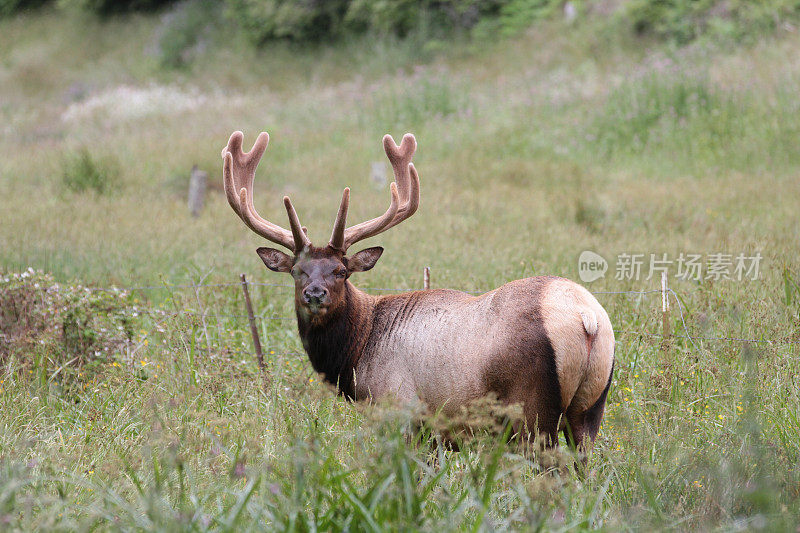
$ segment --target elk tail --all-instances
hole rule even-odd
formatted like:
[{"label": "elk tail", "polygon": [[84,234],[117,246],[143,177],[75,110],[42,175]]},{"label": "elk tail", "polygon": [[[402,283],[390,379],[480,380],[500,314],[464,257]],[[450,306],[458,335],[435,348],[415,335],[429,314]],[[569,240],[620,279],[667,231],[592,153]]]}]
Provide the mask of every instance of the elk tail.
[{"label": "elk tail", "polygon": [[589,337],[593,337],[597,334],[598,328],[598,322],[596,314],[594,311],[588,308],[586,308],[582,310],[581,309],[580,314],[583,322],[584,328],[586,332]]},{"label": "elk tail", "polygon": [[588,368],[589,362],[594,341],[598,331],[598,322],[596,313],[591,308],[583,308],[580,312],[586,334],[586,345],[587,349],[586,360],[586,364],[585,368]]}]

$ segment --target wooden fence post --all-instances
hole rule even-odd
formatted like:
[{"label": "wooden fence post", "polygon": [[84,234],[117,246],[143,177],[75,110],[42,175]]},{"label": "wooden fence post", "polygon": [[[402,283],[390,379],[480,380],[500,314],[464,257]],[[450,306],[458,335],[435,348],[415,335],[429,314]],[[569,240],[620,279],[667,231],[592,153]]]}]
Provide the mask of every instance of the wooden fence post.
[{"label": "wooden fence post", "polygon": [[430,289],[430,267],[424,267],[423,270],[423,289],[427,291],[428,290]]},{"label": "wooden fence post", "polygon": [[386,170],[386,164],[382,161],[375,161],[371,163],[371,180],[376,189],[380,190],[384,189],[387,183]]},{"label": "wooden fence post", "polygon": [[193,217],[198,217],[203,209],[207,178],[207,173],[198,169],[197,165],[194,165],[191,171],[188,195],[188,207]]},{"label": "wooden fence post", "polygon": [[266,388],[268,381],[268,377],[265,363],[261,344],[252,306],[245,274],[243,272],[240,277],[245,299],[246,308],[255,351],[258,364],[264,380],[264,384]]},{"label": "wooden fence post", "polygon": [[662,349],[666,355],[669,351],[669,347],[671,340],[671,328],[669,312],[669,296],[668,277],[666,271],[662,271],[661,280],[662,312]]}]

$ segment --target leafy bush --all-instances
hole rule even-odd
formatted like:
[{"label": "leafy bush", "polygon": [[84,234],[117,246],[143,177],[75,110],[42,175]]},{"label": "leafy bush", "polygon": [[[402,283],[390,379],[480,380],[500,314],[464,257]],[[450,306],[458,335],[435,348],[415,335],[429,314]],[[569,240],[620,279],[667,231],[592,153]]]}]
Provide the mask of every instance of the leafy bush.
[{"label": "leafy bush", "polygon": [[108,159],[98,159],[92,156],[88,149],[84,148],[66,156],[64,170],[61,177],[61,183],[66,190],[79,193],[87,191],[93,191],[98,194],[103,194],[109,190],[116,180],[118,171],[116,163]]},{"label": "leafy bush", "polygon": [[261,44],[274,40],[286,40],[297,42],[332,40],[343,36],[371,32],[382,35],[391,35],[403,38],[413,33],[432,37],[446,35],[455,31],[470,31],[491,20],[491,31],[482,31],[486,35],[498,31],[504,34],[510,34],[526,27],[536,20],[550,14],[562,0],[430,0],[419,2],[407,0],[335,0],[327,2],[276,0],[228,0],[228,15],[243,28],[252,41]]},{"label": "leafy bush", "polygon": [[509,3],[508,0],[455,0],[412,2],[405,0],[389,0],[378,2],[366,0],[351,0],[347,10],[346,21],[354,28],[384,34],[388,33],[403,37],[413,32],[442,33],[473,29],[482,19],[497,17],[503,5]]},{"label": "leafy bush", "polygon": [[498,20],[499,31],[502,35],[509,36],[513,35],[522,31],[538,20],[546,18],[552,15],[563,2],[562,0],[510,0],[501,7]]},{"label": "leafy bush", "polygon": [[17,13],[17,12],[25,10],[39,7],[48,1],[46,0],[0,0],[0,18]]},{"label": "leafy bush", "polygon": [[56,374],[67,380],[81,374],[88,376],[100,364],[121,360],[121,350],[133,340],[135,323],[140,311],[131,302],[127,292],[94,291],[82,286],[67,286],[56,283],[50,275],[29,269],[21,273],[0,274],[0,364],[7,365],[10,357],[14,357],[19,365],[30,370],[35,368],[50,378]]},{"label": "leafy bush", "polygon": [[174,0],[59,0],[59,5],[66,7],[72,7],[81,9],[101,15],[107,15],[135,11],[151,11],[157,9],[174,2]]},{"label": "leafy bush", "polygon": [[229,14],[240,26],[253,41],[260,44],[271,40],[308,41],[319,41],[329,39],[338,35],[342,28],[342,24],[348,5],[348,0],[334,0],[323,2],[317,2],[310,0],[297,1],[287,0],[227,0]]},{"label": "leafy bush", "polygon": [[800,0],[765,0],[758,2],[743,0],[631,0],[625,10],[625,14],[629,19],[635,31],[640,34],[651,34],[660,38],[672,40],[680,44],[685,44],[705,34],[716,36],[725,36],[740,39],[749,34],[777,29],[782,22],[800,15]]}]

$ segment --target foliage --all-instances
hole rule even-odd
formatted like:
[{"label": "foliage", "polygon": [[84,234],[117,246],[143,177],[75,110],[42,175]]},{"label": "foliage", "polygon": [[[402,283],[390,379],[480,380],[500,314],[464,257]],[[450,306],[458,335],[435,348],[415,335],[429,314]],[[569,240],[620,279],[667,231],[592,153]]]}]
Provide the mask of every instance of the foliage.
[{"label": "foliage", "polygon": [[405,0],[337,0],[333,2],[293,2],[286,0],[228,0],[229,14],[247,33],[254,42],[261,43],[281,39],[297,42],[333,40],[344,36],[366,33],[403,38],[412,35],[428,38],[449,36],[456,32],[468,32],[480,26],[483,34],[491,34],[487,27],[506,35],[517,33],[535,21],[549,15],[561,2],[557,0],[429,0],[421,2]]},{"label": "foliage", "polygon": [[[315,43],[331,41],[367,33],[404,38],[411,36],[428,40],[450,37],[457,33],[466,33],[482,41],[515,35],[541,20],[551,18],[564,6],[566,0],[377,0],[333,0],[327,1],[301,0],[225,0],[219,3],[208,0],[56,0],[61,8],[75,8],[104,16],[135,11],[154,11],[177,3],[176,13],[159,45],[165,66],[181,66],[187,63],[185,57],[206,27],[214,24],[222,11],[253,42],[261,45],[273,41],[289,41],[295,43]],[[782,27],[791,28],[800,17],[800,0],[767,0],[756,2],[745,0],[625,0],[618,3],[618,19],[641,35],[650,35],[684,45],[702,36],[739,40],[774,31]],[[0,0],[0,17],[46,4],[49,0]],[[574,8],[592,12],[592,1],[571,0]],[[205,5],[201,9],[181,5]]]},{"label": "foliage", "polygon": [[[552,17],[564,4],[563,0],[493,0],[486,2],[471,0],[427,0],[419,3],[406,0],[337,0],[333,2],[291,2],[287,0],[228,0],[229,14],[246,32],[254,42],[261,43],[281,39],[297,42],[324,41],[366,32],[403,37],[413,34],[427,38],[435,38],[466,31],[483,39],[516,35],[538,21]],[[770,0],[763,2],[752,2],[745,0],[632,0],[622,3],[620,17],[639,34],[647,34],[685,44],[703,35],[738,39],[773,31],[786,22],[796,21],[800,13],[800,0]]]},{"label": "foliage", "polygon": [[456,31],[470,30],[483,19],[496,17],[505,0],[480,1],[476,0],[454,0],[414,2],[406,0],[385,0],[377,2],[366,0],[351,0],[345,19],[359,28],[379,34],[391,34],[401,37],[414,33],[422,33],[446,35]]},{"label": "foliage", "polygon": [[20,273],[0,274],[0,364],[14,366],[13,360],[24,370],[39,372],[48,379],[58,376],[65,383],[81,375],[85,381],[100,364],[113,362],[121,359],[121,350],[128,345],[133,337],[138,309],[130,304],[128,294],[124,292],[93,291],[80,285],[70,286],[56,283],[50,275],[28,269]]},{"label": "foliage", "polygon": [[71,0],[58,0],[58,4],[63,7],[70,8],[75,8],[105,16],[127,12],[138,11],[151,11],[161,8],[174,2],[176,0]]},{"label": "foliage", "polygon": [[348,0],[336,0],[323,2],[305,1],[297,2],[290,0],[228,0],[227,7],[230,15],[254,42],[261,43],[273,40],[285,40],[299,42],[327,40],[339,36],[343,29],[342,24],[348,5]]},{"label": "foliage", "polygon": [[745,0],[633,0],[625,6],[625,13],[636,32],[640,34],[650,34],[682,44],[687,43],[703,35],[740,39],[748,35],[758,34],[773,31],[786,21],[795,20],[800,14],[800,0],[768,0],[757,2]]},{"label": "foliage", "polygon": [[99,194],[105,194],[112,189],[117,179],[118,171],[116,163],[108,158],[98,159],[85,147],[66,155],[64,163],[64,169],[61,175],[61,184],[66,190],[77,193],[89,191]]},{"label": "foliage", "polygon": [[512,36],[526,29],[536,21],[550,17],[564,2],[560,0],[510,0],[501,7],[498,20],[498,24],[501,35],[508,36]]},{"label": "foliage", "polygon": [[40,7],[50,0],[0,0],[0,18],[4,17],[27,10]]}]

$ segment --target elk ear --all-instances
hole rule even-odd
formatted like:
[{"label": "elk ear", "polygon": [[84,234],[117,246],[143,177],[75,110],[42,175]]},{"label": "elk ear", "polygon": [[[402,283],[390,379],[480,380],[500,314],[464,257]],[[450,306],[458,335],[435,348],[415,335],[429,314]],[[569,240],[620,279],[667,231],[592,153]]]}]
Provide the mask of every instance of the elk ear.
[{"label": "elk ear", "polygon": [[349,258],[347,260],[347,267],[349,272],[361,272],[369,270],[374,267],[384,250],[382,247],[371,247],[358,252]]},{"label": "elk ear", "polygon": [[267,267],[271,270],[278,272],[290,272],[293,265],[293,261],[291,257],[284,253],[276,249],[264,247],[259,247],[256,251],[259,256]]}]

